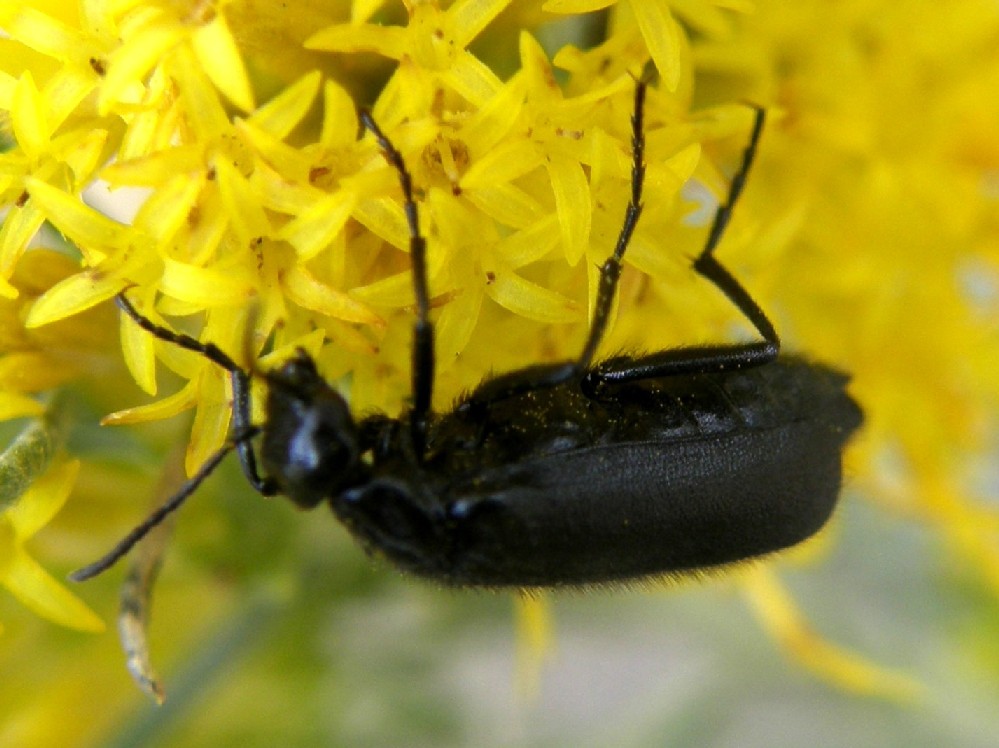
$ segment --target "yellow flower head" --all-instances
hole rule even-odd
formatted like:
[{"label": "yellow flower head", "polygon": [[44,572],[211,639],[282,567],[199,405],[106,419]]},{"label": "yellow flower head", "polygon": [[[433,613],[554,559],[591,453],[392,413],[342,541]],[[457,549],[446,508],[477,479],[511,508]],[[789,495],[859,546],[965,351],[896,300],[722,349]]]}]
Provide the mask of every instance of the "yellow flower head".
[{"label": "yellow flower head", "polygon": [[[749,3],[730,0],[455,0],[257,2],[253,0],[7,0],[0,7],[0,416],[14,433],[44,433],[52,444],[43,469],[10,468],[0,488],[0,583],[39,614],[76,628],[96,629],[96,618],[35,564],[25,545],[67,499],[81,458],[80,494],[113,487],[104,477],[117,450],[96,438],[62,441],[59,391],[78,398],[110,424],[139,425],[194,410],[185,464],[191,475],[224,443],[230,428],[232,392],[220,367],[149,335],[107,303],[122,291],[152,321],[213,343],[251,371],[270,370],[302,347],[350,399],[352,412],[400,413],[409,397],[413,298],[407,223],[396,173],[358,123],[357,106],[368,107],[410,168],[425,235],[437,367],[434,408],[441,410],[492,372],[579,356],[594,305],[600,270],[618,234],[630,190],[633,79],[651,64],[659,72],[647,105],[645,211],[626,255],[613,324],[599,355],[717,341],[733,322],[733,311],[688,268],[752,125],[751,101],[772,113],[754,175],[722,249],[793,346],[851,372],[868,421],[862,445],[850,454],[850,482],[942,533],[960,558],[999,591],[999,519],[972,478],[994,444],[997,385],[996,203],[999,143],[999,13],[988,1],[960,0],[947,14],[929,13],[918,3]],[[807,664],[854,690],[899,695],[910,686],[817,642],[768,571],[742,580],[765,624]],[[68,566],[102,551],[136,511],[132,505],[96,536],[70,542],[52,561]],[[145,467],[164,460],[166,435],[136,437]],[[543,641],[544,611],[528,603],[529,639]],[[157,368],[170,372],[169,394],[158,397]],[[203,581],[198,599],[226,605]]]}]

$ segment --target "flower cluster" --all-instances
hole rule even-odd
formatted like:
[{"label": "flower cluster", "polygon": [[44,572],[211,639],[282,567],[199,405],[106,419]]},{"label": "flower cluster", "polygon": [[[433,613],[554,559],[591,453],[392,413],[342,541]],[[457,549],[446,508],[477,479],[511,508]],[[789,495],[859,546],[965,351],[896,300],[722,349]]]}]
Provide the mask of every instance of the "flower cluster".
[{"label": "flower cluster", "polygon": [[[395,175],[371,138],[360,138],[355,101],[342,84],[305,61],[300,69],[256,70],[267,62],[245,53],[263,21],[238,4],[154,3],[114,5],[82,1],[77,18],[59,18],[28,3],[7,4],[0,20],[12,43],[29,50],[35,63],[0,77],[0,104],[8,113],[13,145],[3,156],[2,201],[9,207],[0,241],[0,293],[24,311],[13,327],[28,336],[80,315],[124,290],[152,318],[200,316],[200,336],[235,354],[266,352],[261,367],[301,346],[315,356],[328,377],[348,381],[354,409],[398,411],[407,392],[411,284],[407,257],[410,242]],[[511,3],[506,2],[412,3],[400,25],[373,18],[379,4],[355,4],[349,19],[314,30],[296,43],[340,60],[376,54],[396,62],[371,104],[374,117],[398,145],[413,172],[431,250],[429,272],[437,335],[439,407],[493,369],[501,370],[578,351],[596,288],[597,270],[620,226],[630,173],[630,113],[633,78],[652,57],[663,76],[650,107],[649,219],[640,226],[628,257],[632,266],[659,279],[684,261],[679,251],[663,258],[661,236],[679,231],[680,189],[699,170],[720,187],[724,179],[699,162],[701,141],[744,131],[749,114],[735,105],[689,116],[690,71],[679,25],[664,5],[635,3],[606,42],[586,50],[565,45],[553,60],[527,30],[514,37],[518,70],[504,81],[467,48]],[[134,381],[154,395],[158,360],[187,382],[168,397],[109,416],[104,423],[132,424],[196,409],[186,464],[191,473],[225,440],[229,418],[227,381],[217,368],[126,323],[121,327],[121,349]],[[27,305],[12,276],[28,262],[39,265],[46,239],[37,237],[42,226],[53,226],[76,252],[77,270],[32,278],[39,291]],[[10,417],[38,412],[42,406],[24,393],[47,390],[72,378],[74,370],[43,360],[24,361],[21,383],[2,392]],[[93,204],[102,190],[135,197],[131,215],[113,217]],[[254,101],[264,83],[251,83],[251,71],[276,90],[265,103]],[[23,355],[16,341],[4,358],[12,368]]]},{"label": "flower cluster", "polygon": [[[994,459],[999,397],[999,335],[999,252],[999,102],[991,93],[999,83],[999,14],[992,2],[958,2],[944,18],[914,4],[857,3],[828,14],[825,3],[758,3],[758,13],[744,18],[735,38],[702,44],[695,51],[699,72],[710,78],[718,96],[741,94],[771,102],[786,114],[780,128],[771,135],[755,176],[761,188],[750,197],[769,204],[769,226],[755,244],[767,257],[767,280],[795,311],[782,329],[819,354],[841,363],[854,377],[854,389],[866,410],[865,432],[851,478],[873,500],[941,532],[952,553],[999,594],[999,519],[991,486],[980,477]],[[823,35],[803,40],[800,30],[822,15]]]},{"label": "flower cluster", "polygon": [[[938,530],[999,592],[999,519],[973,478],[994,441],[999,390],[996,186],[999,179],[998,12],[983,0],[960,0],[947,18],[913,18],[913,2],[796,3],[677,0],[550,0],[544,4],[503,0],[258,3],[247,0],[79,0],[78,4],[8,0],[0,8],[0,416],[21,434],[0,458],[0,582],[38,613],[77,629],[96,629],[100,621],[28,556],[24,542],[50,519],[70,494],[78,470],[60,390],[104,403],[134,383],[155,398],[158,364],[180,378],[170,395],[124,410],[119,396],[105,424],[156,422],[194,410],[186,467],[190,475],[224,442],[229,426],[231,393],[223,373],[200,357],[155,340],[126,319],[116,328],[109,300],[122,291],[152,320],[213,342],[239,361],[266,369],[300,346],[349,394],[353,410],[398,413],[408,396],[412,304],[408,233],[397,176],[359,126],[356,106],[367,106],[412,170],[428,257],[438,365],[434,404],[439,410],[490,372],[579,355],[604,261],[619,230],[629,192],[633,78],[653,64],[659,75],[648,101],[645,212],[627,253],[615,323],[603,350],[649,350],[717,338],[735,315],[688,267],[752,122],[748,99],[772,110],[760,159],[722,252],[776,320],[785,340],[851,372],[868,421],[862,445],[851,454],[851,483]],[[747,570],[743,586],[776,634],[808,664],[858,691],[899,694],[909,685],[812,639],[769,569]],[[82,561],[104,549],[114,534],[74,541]]]}]

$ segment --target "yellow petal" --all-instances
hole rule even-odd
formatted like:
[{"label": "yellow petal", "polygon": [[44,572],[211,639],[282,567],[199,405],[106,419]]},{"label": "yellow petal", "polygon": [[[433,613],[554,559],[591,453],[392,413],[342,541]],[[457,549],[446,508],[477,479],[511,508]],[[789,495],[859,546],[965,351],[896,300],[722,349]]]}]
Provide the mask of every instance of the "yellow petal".
[{"label": "yellow petal", "polygon": [[387,198],[377,198],[360,202],[353,211],[353,217],[377,236],[398,248],[408,250],[410,241],[408,228],[402,207],[394,200]]},{"label": "yellow petal", "polygon": [[246,112],[252,111],[255,106],[253,93],[242,57],[224,15],[219,11],[211,22],[198,28],[192,37],[194,51],[205,72],[219,90],[232,102]]},{"label": "yellow petal", "polygon": [[277,169],[283,174],[304,177],[314,165],[314,157],[293,146],[286,143],[278,137],[256,127],[248,121],[242,121],[236,123],[236,129],[249,146],[258,153],[263,160]]},{"label": "yellow petal", "polygon": [[[98,81],[92,73],[73,67],[60,69],[46,84],[43,90],[43,96],[47,104],[49,125],[55,132],[62,125],[65,119],[77,111],[80,104],[98,85]],[[97,135],[97,133],[87,133],[91,135]]]},{"label": "yellow petal", "polygon": [[625,259],[626,263],[652,278],[661,279],[673,279],[680,273],[685,274],[689,272],[690,258],[678,252],[672,251],[664,244],[662,236],[649,232],[644,231],[640,224],[630,242]]},{"label": "yellow petal", "polygon": [[23,541],[32,536],[48,523],[63,506],[73,488],[80,464],[79,460],[69,460],[52,466],[32,483],[3,514],[9,520],[17,538]]},{"label": "yellow petal", "polygon": [[271,167],[267,160],[261,160],[255,166],[251,181],[261,205],[267,209],[277,212],[296,217],[313,204],[326,198],[329,193],[315,187],[306,180],[289,179]]},{"label": "yellow petal", "polygon": [[255,295],[255,287],[248,270],[242,267],[225,269],[201,267],[165,258],[159,288],[163,293],[199,308],[244,304]]},{"label": "yellow petal", "polygon": [[197,406],[192,424],[191,437],[185,457],[185,468],[188,475],[193,475],[222,445],[226,438],[231,415],[231,407],[223,375],[216,367],[203,369],[198,383]]},{"label": "yellow petal", "polygon": [[435,354],[441,362],[454,360],[464,350],[475,331],[484,297],[484,288],[481,284],[465,285],[458,295],[442,308],[435,324]]},{"label": "yellow petal", "polygon": [[502,89],[503,83],[495,73],[486,64],[470,53],[462,51],[454,61],[442,74],[444,81],[460,95],[470,102],[473,106],[477,107],[486,103]]},{"label": "yellow petal", "polygon": [[583,13],[596,11],[608,7],[613,4],[616,0],[546,0],[542,7],[544,11],[555,13]]},{"label": "yellow petal", "polygon": [[[183,40],[186,33],[181,25],[160,20],[160,22],[150,24],[128,38],[108,56],[108,62],[105,76],[99,90],[98,108],[102,114],[107,114],[118,101],[127,94],[130,88],[140,86],[151,70],[169,51]],[[159,19],[165,18],[162,14]]]},{"label": "yellow petal", "polygon": [[33,160],[39,158],[49,146],[51,134],[45,103],[40,94],[29,71],[24,71],[15,88],[10,115],[12,128],[17,142],[27,156]]},{"label": "yellow petal", "polygon": [[98,55],[100,51],[93,45],[87,42],[77,30],[48,15],[40,12],[23,3],[10,3],[10,8],[4,10],[2,17],[3,28],[6,34],[27,46],[47,56],[63,62],[81,62]]},{"label": "yellow petal", "polygon": [[278,236],[295,247],[299,260],[309,260],[330,244],[345,225],[356,205],[356,197],[352,192],[341,190],[312,203],[299,213],[299,215],[283,227]]},{"label": "yellow petal", "polygon": [[[700,143],[694,143],[652,168],[652,164],[647,167],[646,181],[661,189],[667,189],[672,193],[678,191],[692,176],[701,156],[701,147]],[[668,172],[668,176],[662,172]]]},{"label": "yellow petal", "polygon": [[397,308],[408,306],[414,304],[412,275],[408,270],[378,279],[370,284],[352,289],[352,295],[356,298],[377,306],[383,306]]},{"label": "yellow petal", "polygon": [[57,321],[90,308],[111,298],[127,286],[128,282],[124,277],[88,270],[70,277],[58,283],[39,297],[32,306],[25,322],[25,327],[34,328]]},{"label": "yellow petal", "polygon": [[841,687],[856,693],[909,702],[922,693],[923,687],[907,675],[880,667],[822,639],[808,627],[794,603],[770,567],[760,565],[748,570],[743,576],[742,586],[757,617],[773,636],[805,666]]},{"label": "yellow petal", "polygon": [[358,128],[357,109],[348,91],[333,81],[327,81],[324,86],[323,124],[320,142],[325,147],[330,148],[347,146],[353,144],[357,136]]},{"label": "yellow petal", "polygon": [[182,98],[184,119],[191,127],[199,142],[210,142],[223,136],[230,126],[230,119],[220,98],[218,90],[202,69],[193,51],[187,45],[180,45],[165,61],[169,75],[174,78]]},{"label": "yellow petal", "polygon": [[630,0],[631,7],[650,53],[666,88],[672,92],[677,90],[682,72],[681,53],[685,41],[682,29],[673,17],[668,4],[668,0]]},{"label": "yellow petal", "polygon": [[494,279],[486,288],[486,292],[494,301],[510,311],[527,318],[551,324],[577,322],[581,317],[580,305],[575,301],[527,280],[513,272],[505,271],[494,272]]},{"label": "yellow petal", "polygon": [[440,90],[438,78],[426,69],[419,66],[408,57],[404,56],[400,61],[393,75],[382,89],[372,110],[375,120],[385,129],[391,129],[406,120],[424,118],[431,109],[435,94]]},{"label": "yellow petal", "polygon": [[201,194],[196,205],[197,211],[196,220],[189,226],[184,239],[184,247],[186,254],[177,258],[184,259],[195,265],[203,265],[211,261],[226,234],[228,227],[228,218],[222,206],[222,199],[217,189],[207,187]]},{"label": "yellow petal", "polygon": [[508,135],[523,111],[525,94],[524,77],[516,74],[487,102],[472,112],[460,132],[460,136],[470,150],[478,155],[488,153],[500,140]]},{"label": "yellow petal", "polygon": [[471,41],[510,4],[511,0],[457,0],[447,11],[445,15],[447,20],[448,30],[457,46],[463,48]]},{"label": "yellow petal", "polygon": [[191,217],[196,211],[198,199],[205,184],[205,178],[202,173],[190,174],[178,174],[174,171],[174,175],[164,179],[153,193],[143,203],[133,221],[133,225],[144,234],[155,239],[158,247],[168,247],[178,232],[188,225]]},{"label": "yellow petal", "polygon": [[562,91],[555,77],[546,51],[537,39],[525,29],[519,36],[519,52],[521,63],[521,71],[527,96],[532,105],[539,108],[543,107],[546,101],[555,100],[561,101],[563,97]]},{"label": "yellow petal", "polygon": [[0,391],[0,421],[30,416],[38,416],[45,412],[44,405],[31,397],[16,392]]},{"label": "yellow petal", "polygon": [[46,219],[45,214],[36,201],[30,200],[22,207],[12,206],[4,217],[3,225],[0,229],[0,273],[7,275],[11,273],[24,252],[29,242],[35,235]]},{"label": "yellow petal", "polygon": [[104,625],[100,618],[78,598],[70,592],[50,575],[22,549],[17,549],[8,562],[5,576],[0,581],[19,601],[39,615],[61,625],[83,631],[99,632],[104,630]]},{"label": "yellow petal", "polygon": [[529,593],[523,592],[513,597],[514,606],[517,676],[517,691],[527,699],[538,696],[542,666],[551,655],[554,647],[553,623],[551,606],[547,598],[542,594],[533,591]]},{"label": "yellow petal", "polygon": [[319,90],[321,76],[318,71],[312,71],[282,90],[280,94],[262,106],[246,120],[249,124],[277,139],[283,139],[296,127],[309,112]]},{"label": "yellow petal", "polygon": [[506,141],[489,151],[473,163],[461,178],[461,188],[471,190],[512,181],[538,167],[542,162],[543,158],[535,144],[525,138],[517,138]]},{"label": "yellow petal", "polygon": [[156,394],[157,390],[156,378],[154,337],[140,327],[125,314],[120,314],[120,332],[121,346],[126,365],[133,378],[143,391],[152,396]]},{"label": "yellow petal", "polygon": [[323,50],[335,52],[372,52],[397,60],[401,58],[406,51],[408,43],[406,29],[398,26],[384,26],[372,24],[337,24],[321,30],[305,40],[304,45],[307,49]]},{"label": "yellow petal", "polygon": [[168,180],[184,174],[195,174],[206,170],[201,148],[196,146],[180,146],[138,157],[113,163],[104,168],[100,176],[114,186],[146,186],[158,188]]},{"label": "yellow petal", "polygon": [[589,240],[592,213],[589,186],[581,164],[576,161],[552,153],[546,165],[551,179],[565,255],[570,265],[575,265],[585,255]]},{"label": "yellow petal", "polygon": [[542,218],[527,228],[513,233],[499,241],[495,248],[495,255],[500,257],[505,265],[514,269],[538,260],[543,257],[557,246],[560,236],[560,230],[557,217],[549,215]]},{"label": "yellow petal", "polygon": [[463,195],[482,212],[502,224],[519,229],[526,228],[544,216],[545,211],[542,204],[525,191],[510,184],[501,183],[474,189],[463,189]]},{"label": "yellow petal", "polygon": [[167,397],[154,402],[132,408],[114,412],[103,417],[100,425],[128,425],[168,419],[194,407],[196,403],[196,385],[195,381],[189,381],[181,390]]},{"label": "yellow petal", "polygon": [[105,148],[107,144],[108,132],[99,128],[93,131],[85,131],[78,133],[81,137],[69,139],[65,138],[60,138],[58,143],[53,144],[53,156],[62,161],[73,171],[72,189],[76,191],[81,190],[91,184],[97,171],[106,158]]},{"label": "yellow petal", "polygon": [[249,248],[258,240],[271,234],[270,223],[250,183],[229,160],[221,158],[215,161],[219,190],[230,225],[244,248]]},{"label": "yellow petal", "polygon": [[[183,148],[196,148],[198,154],[202,154],[203,146],[185,146],[177,144],[177,117],[180,113],[180,106],[175,103],[167,113],[158,107],[142,108],[130,116],[130,123],[124,134],[118,156],[118,163]],[[176,84],[161,67],[153,71],[148,83],[147,100],[158,101],[174,98]]]},{"label": "yellow petal", "polygon": [[29,177],[24,181],[32,198],[50,221],[65,235],[84,252],[91,250],[104,250],[112,248],[123,248],[129,246],[130,228],[110,219],[86,205],[76,195],[71,195],[36,178]]},{"label": "yellow petal", "polygon": [[282,275],[283,286],[290,300],[302,307],[342,320],[381,327],[385,327],[385,322],[365,304],[352,298],[345,293],[331,288],[321,283],[300,265],[294,265]]}]

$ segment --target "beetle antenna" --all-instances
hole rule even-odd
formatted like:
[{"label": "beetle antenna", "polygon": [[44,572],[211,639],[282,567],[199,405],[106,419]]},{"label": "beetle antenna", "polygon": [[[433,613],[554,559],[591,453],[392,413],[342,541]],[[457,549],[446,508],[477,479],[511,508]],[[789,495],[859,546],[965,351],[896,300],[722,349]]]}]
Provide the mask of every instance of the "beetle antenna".
[{"label": "beetle antenna", "polygon": [[[244,369],[214,343],[204,343],[188,335],[176,332],[157,324],[140,313],[122,291],[115,298],[116,304],[141,328],[157,338],[198,354],[224,369],[229,374],[233,398],[232,413],[234,431],[237,435],[232,441],[238,453],[243,472],[252,487],[264,496],[272,496],[278,491],[276,486],[270,478],[260,476],[253,447],[246,434],[252,430],[250,399],[250,373]],[[251,347],[245,342],[247,348]]]},{"label": "beetle antenna", "polygon": [[228,442],[208,459],[191,478],[184,483],[179,490],[130,532],[104,556],[93,563],[71,573],[69,579],[76,582],[81,582],[93,578],[108,569],[129,552],[133,547],[138,542],[169,515],[180,507],[231,451],[249,440],[260,430],[256,427],[251,427]]}]

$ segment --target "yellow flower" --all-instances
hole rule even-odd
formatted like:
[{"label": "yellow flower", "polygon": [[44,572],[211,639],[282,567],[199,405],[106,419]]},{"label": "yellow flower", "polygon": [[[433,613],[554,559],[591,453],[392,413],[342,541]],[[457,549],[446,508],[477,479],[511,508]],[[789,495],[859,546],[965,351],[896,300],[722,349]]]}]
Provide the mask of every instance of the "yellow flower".
[{"label": "yellow flower", "polygon": [[[770,130],[757,175],[756,200],[777,207],[771,229],[755,243],[770,269],[768,284],[793,293],[795,335],[854,374],[855,391],[866,408],[865,449],[857,450],[856,477],[867,495],[941,532],[951,549],[999,593],[999,512],[975,478],[980,463],[994,462],[995,403],[999,401],[999,337],[995,335],[997,204],[994,182],[999,169],[999,104],[991,93],[999,82],[999,19],[994,4],[971,0],[950,6],[946,15],[915,4],[858,3],[830,12],[826,3],[758,3],[759,13],[745,18],[733,40],[709,42],[695,49],[695,58],[713,79],[718,96],[734,92],[776,104],[785,118]],[[804,41],[800,31],[821,14],[823,35]],[[864,320],[860,327],[837,322],[848,317]]]},{"label": "yellow flower", "polygon": [[80,461],[68,461],[51,467],[18,495],[8,495],[28,481],[17,478],[32,478],[31,471],[44,457],[49,437],[42,427],[27,431],[0,456],[0,475],[3,479],[3,493],[0,497],[0,584],[25,605],[40,615],[62,625],[86,631],[102,631],[104,627],[100,618],[75,596],[48,574],[26,550],[25,543],[49,522],[69,497]]},{"label": "yellow flower", "polygon": [[[12,0],[0,6],[0,111],[4,112],[0,165],[0,420],[42,415],[49,392],[67,389],[115,425],[141,425],[195,410],[185,464],[190,475],[224,442],[230,425],[230,384],[214,364],[152,337],[125,318],[115,328],[109,299],[123,290],[151,320],[213,342],[245,365],[268,369],[301,346],[316,358],[325,376],[349,393],[352,411],[399,413],[408,395],[412,304],[408,233],[396,175],[370,137],[360,135],[355,103],[370,107],[413,173],[428,255],[437,359],[435,408],[441,410],[489,373],[579,355],[594,304],[598,271],[618,232],[629,190],[632,77],[653,61],[661,77],[648,99],[645,210],[625,259],[617,317],[601,352],[658,349],[716,339],[732,324],[733,312],[688,269],[751,125],[746,100],[767,106],[771,115],[750,184],[721,250],[794,347],[850,371],[867,419],[863,441],[849,452],[848,484],[946,537],[953,556],[999,591],[999,518],[973,477],[993,449],[997,392],[995,175],[999,173],[998,12],[985,0],[959,0],[945,15],[910,2],[837,4],[675,0],[495,0],[260,3],[253,0],[79,0],[78,4]],[[44,615],[74,627],[93,627],[94,618],[33,564],[23,544],[64,502],[76,468],[64,461],[40,477],[0,514],[0,575],[9,588]],[[910,683],[825,643],[812,634],[767,565],[735,577],[764,624],[801,662],[855,691],[894,696],[911,694]],[[91,432],[68,449],[82,460],[79,513],[112,488],[103,459],[154,465],[176,434],[139,430],[131,449],[106,446]],[[259,502],[246,509],[251,540],[240,542],[201,522],[192,537],[227,557],[224,569],[267,563],[252,554],[264,533],[287,540],[274,526],[256,530]],[[237,607],[187,561],[183,591],[223,617]],[[100,552],[138,510],[119,501],[100,536],[78,541],[80,554]],[[523,643],[548,640],[546,612],[534,598],[522,605]],[[155,397],[158,363],[172,376],[167,396],[140,405],[128,379]],[[122,214],[97,201],[106,190],[137,197]],[[789,558],[824,552],[833,536],[827,535]],[[326,620],[310,597],[309,621]],[[292,552],[273,540],[272,556]]]},{"label": "yellow flower", "polygon": [[[305,41],[306,48],[343,53],[374,52],[403,63],[383,89],[374,115],[387,126],[408,118],[422,118],[441,105],[440,96],[450,94],[457,95],[475,107],[482,106],[496,95],[502,84],[495,74],[465,48],[509,4],[511,0],[460,0],[444,11],[433,1],[416,0],[407,4],[408,22],[406,27],[367,22],[369,17],[353,14],[350,23],[337,24],[318,31]],[[373,4],[364,10],[372,12],[377,8]]]},{"label": "yellow flower", "polygon": [[32,416],[0,458],[0,582],[27,606],[48,619],[81,630],[96,631],[104,629],[100,620],[78,599],[46,573],[28,553],[24,544],[50,521],[68,499],[80,462],[61,457],[69,418],[64,407],[43,401],[46,391],[65,385],[81,375],[92,350],[107,343],[107,338],[94,328],[94,317],[71,319],[36,332],[24,328],[25,312],[42,291],[75,270],[74,264],[55,252],[37,249],[20,261],[11,276],[9,286],[17,295],[15,299],[0,298],[0,418],[14,422]]},{"label": "yellow flower", "polygon": [[[397,411],[407,393],[411,284],[405,255],[409,241],[395,174],[370,138],[358,139],[355,106],[345,88],[308,67],[292,72],[268,102],[258,106],[239,38],[258,38],[261,20],[243,3],[106,3],[84,0],[77,14],[55,14],[32,2],[8,3],[0,13],[0,24],[30,66],[0,68],[0,106],[8,112],[13,147],[3,154],[0,193],[9,209],[0,236],[0,290],[18,312],[9,327],[26,338],[71,321],[125,289],[149,317],[204,315],[199,335],[230,351],[269,349],[263,367],[304,346],[333,378],[349,376],[353,408]],[[579,349],[596,292],[596,271],[618,230],[630,176],[629,112],[633,77],[650,58],[642,38],[677,38],[678,28],[665,4],[622,19],[620,33],[592,51],[564,47],[556,62],[569,75],[566,96],[545,50],[527,30],[519,33],[519,70],[503,81],[466,48],[510,3],[458,2],[443,10],[435,3],[412,3],[405,27],[369,23],[379,4],[355,4],[349,22],[312,30],[304,46],[348,56],[372,49],[399,62],[372,108],[413,169],[431,245],[430,280],[435,295],[440,408],[494,367],[502,370]],[[196,408],[186,463],[192,473],[224,440],[230,420],[228,382],[213,364],[156,341],[129,321],[121,322],[121,349],[132,378],[148,393],[155,394],[157,359],[188,382],[167,398],[109,415],[104,423],[137,424]],[[682,67],[684,45],[652,50],[667,74],[649,134],[658,156],[650,166],[646,199],[667,224],[679,218],[679,189],[698,168],[699,140],[709,132],[743,129],[746,119],[720,112],[687,122],[691,73]],[[4,350],[5,366],[30,370],[34,393],[83,376],[84,371],[24,357],[12,341]],[[94,186],[138,190],[138,204],[123,222],[90,205]],[[34,246],[43,221],[58,231],[80,255],[76,273]],[[651,221],[636,234],[631,262],[655,275],[670,267],[651,249],[662,226]],[[0,392],[10,416],[39,412],[37,400],[12,387]],[[479,329],[504,325],[511,344],[499,359]],[[33,269],[48,259],[61,271],[42,279]],[[286,32],[294,36],[302,19],[290,9]],[[15,282],[16,273],[34,278],[31,294]],[[572,333],[551,335],[553,323]]]}]

